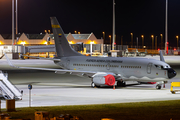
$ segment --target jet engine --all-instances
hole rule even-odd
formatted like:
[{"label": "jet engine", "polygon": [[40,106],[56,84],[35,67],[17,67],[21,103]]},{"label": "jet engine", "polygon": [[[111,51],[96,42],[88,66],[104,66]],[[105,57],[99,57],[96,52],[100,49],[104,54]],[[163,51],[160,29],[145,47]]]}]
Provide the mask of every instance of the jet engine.
[{"label": "jet engine", "polygon": [[115,84],[115,80],[116,81],[114,76],[110,74],[97,74],[99,75],[95,75],[92,80],[92,84],[91,85],[92,87],[105,85],[109,86],[113,86]]}]

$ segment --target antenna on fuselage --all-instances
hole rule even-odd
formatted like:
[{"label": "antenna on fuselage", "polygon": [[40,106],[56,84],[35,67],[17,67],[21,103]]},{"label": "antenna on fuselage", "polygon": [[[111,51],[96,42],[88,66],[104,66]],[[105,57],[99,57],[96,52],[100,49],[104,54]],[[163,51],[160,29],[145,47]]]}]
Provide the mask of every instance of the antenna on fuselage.
[{"label": "antenna on fuselage", "polygon": [[166,62],[165,61],[161,50],[159,51],[160,55],[160,61]]}]

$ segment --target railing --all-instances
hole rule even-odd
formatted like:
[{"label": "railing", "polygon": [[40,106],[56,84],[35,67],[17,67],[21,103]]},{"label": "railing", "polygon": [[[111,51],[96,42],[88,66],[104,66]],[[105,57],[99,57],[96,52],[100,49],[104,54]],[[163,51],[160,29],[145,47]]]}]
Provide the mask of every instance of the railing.
[{"label": "railing", "polygon": [[0,85],[1,89],[4,94],[5,95],[3,95],[5,99],[12,99],[21,100],[22,98],[22,94],[18,88],[17,90],[17,87],[13,85],[9,80],[8,82],[8,76],[6,75],[1,71],[0,72],[0,78],[1,76]]},{"label": "railing", "polygon": [[[132,48],[128,48],[128,52],[134,52],[138,51],[139,52],[146,52],[146,54],[153,55],[158,55],[159,54],[159,50],[149,49],[142,49]],[[180,55],[180,50],[168,50],[168,54],[166,55]],[[166,56],[165,51],[166,50],[161,50],[164,56],[165,54]]]}]

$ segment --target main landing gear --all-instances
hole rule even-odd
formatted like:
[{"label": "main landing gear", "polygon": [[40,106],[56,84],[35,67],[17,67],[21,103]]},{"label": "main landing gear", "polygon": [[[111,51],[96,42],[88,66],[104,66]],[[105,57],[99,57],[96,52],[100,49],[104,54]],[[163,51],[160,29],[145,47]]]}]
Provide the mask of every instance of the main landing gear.
[{"label": "main landing gear", "polygon": [[126,85],[127,84],[123,81],[117,81],[117,86],[120,87],[125,87]]},{"label": "main landing gear", "polygon": [[92,89],[93,88],[96,86],[94,82],[92,82],[91,85]]},{"label": "main landing gear", "polygon": [[97,87],[97,88],[101,86],[96,85],[93,81],[91,84],[92,89],[93,88]]}]

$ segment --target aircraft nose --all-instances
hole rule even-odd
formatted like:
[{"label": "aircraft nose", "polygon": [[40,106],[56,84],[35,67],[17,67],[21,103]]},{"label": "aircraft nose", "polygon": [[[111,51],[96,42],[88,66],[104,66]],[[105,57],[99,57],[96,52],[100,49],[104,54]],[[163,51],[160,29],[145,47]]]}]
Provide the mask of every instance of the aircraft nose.
[{"label": "aircraft nose", "polygon": [[169,69],[168,70],[168,78],[170,79],[176,76],[176,72],[171,68]]}]

